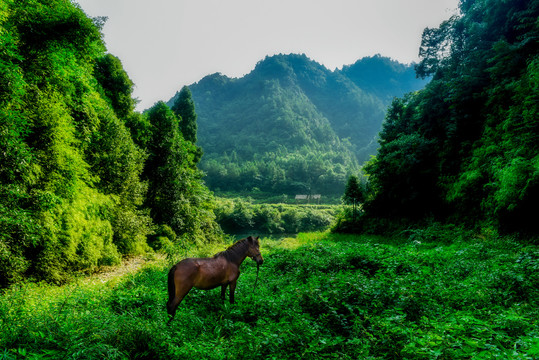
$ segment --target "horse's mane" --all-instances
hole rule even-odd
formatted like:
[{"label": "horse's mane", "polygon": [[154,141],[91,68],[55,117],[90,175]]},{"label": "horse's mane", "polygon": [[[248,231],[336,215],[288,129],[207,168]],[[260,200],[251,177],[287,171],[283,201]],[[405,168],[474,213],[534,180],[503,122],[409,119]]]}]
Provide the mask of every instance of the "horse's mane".
[{"label": "horse's mane", "polygon": [[251,236],[247,238],[241,239],[234,243],[225,250],[214,255],[213,257],[216,258],[222,256],[229,260],[237,255],[238,251],[239,250],[243,250],[244,247],[248,246],[247,242]]}]

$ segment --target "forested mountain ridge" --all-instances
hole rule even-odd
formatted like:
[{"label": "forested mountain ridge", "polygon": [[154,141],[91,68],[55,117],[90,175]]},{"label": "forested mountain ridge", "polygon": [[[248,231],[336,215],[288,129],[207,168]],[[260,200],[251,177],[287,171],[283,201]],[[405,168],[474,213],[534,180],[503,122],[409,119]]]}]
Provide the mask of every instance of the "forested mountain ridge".
[{"label": "forested mountain ridge", "polygon": [[[384,117],[388,99],[422,88],[427,81],[415,79],[412,65],[404,65],[380,56],[363,59],[341,70],[331,71],[303,55],[292,54],[267,57],[258,63],[252,72],[239,79],[232,79],[220,74],[210,75],[190,86],[198,115],[198,143],[205,151],[200,167],[207,173],[205,180],[211,189],[231,190],[235,191],[258,189],[278,194],[315,191],[330,194],[341,194],[348,174],[358,171],[360,164],[374,154],[377,146],[376,137]],[[369,92],[362,88],[369,87]]]},{"label": "forested mountain ridge", "polygon": [[399,97],[411,91],[420,90],[427,82],[418,78],[413,66],[402,64],[398,62],[382,56],[376,55],[376,56],[363,58],[351,65],[344,66],[340,72],[348,78],[357,86],[365,91],[373,94],[379,97],[385,104],[389,105],[394,97]]}]

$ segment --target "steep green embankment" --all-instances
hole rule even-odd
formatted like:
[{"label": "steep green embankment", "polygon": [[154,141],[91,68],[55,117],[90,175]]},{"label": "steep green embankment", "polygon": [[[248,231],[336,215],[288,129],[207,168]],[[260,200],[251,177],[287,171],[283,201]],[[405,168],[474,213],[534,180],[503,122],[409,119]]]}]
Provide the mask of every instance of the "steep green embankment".
[{"label": "steep green embankment", "polygon": [[157,104],[147,115],[133,112],[135,102],[131,97],[133,85],[118,58],[106,53],[100,30],[104,19],[90,19],[74,2],[62,0],[2,0],[0,4],[0,288],[22,280],[35,279],[62,282],[74,272],[94,269],[100,265],[117,264],[124,255],[140,254],[149,250],[148,237],[152,235],[167,235],[172,242],[180,235],[184,240],[207,239],[217,232],[212,211],[212,197],[200,181],[201,174],[196,167],[196,149],[192,143],[182,138],[178,116],[162,103]]}]

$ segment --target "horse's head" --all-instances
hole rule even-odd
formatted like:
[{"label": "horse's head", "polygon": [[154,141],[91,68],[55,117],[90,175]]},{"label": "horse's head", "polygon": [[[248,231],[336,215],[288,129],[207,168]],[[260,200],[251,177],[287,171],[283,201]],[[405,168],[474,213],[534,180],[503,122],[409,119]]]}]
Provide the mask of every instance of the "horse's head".
[{"label": "horse's head", "polygon": [[247,239],[247,241],[249,245],[247,252],[247,256],[248,256],[255,261],[256,261],[257,265],[262,265],[263,261],[263,258],[260,252],[259,245],[259,237],[254,238],[250,235]]}]

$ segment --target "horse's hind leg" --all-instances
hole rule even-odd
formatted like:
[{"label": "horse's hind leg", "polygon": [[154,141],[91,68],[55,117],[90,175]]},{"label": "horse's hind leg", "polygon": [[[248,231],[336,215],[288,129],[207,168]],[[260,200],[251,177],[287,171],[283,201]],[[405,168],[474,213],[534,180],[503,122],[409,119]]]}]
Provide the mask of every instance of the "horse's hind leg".
[{"label": "horse's hind leg", "polygon": [[234,296],[237,283],[237,280],[235,280],[230,283],[230,303],[233,304],[234,304],[235,300]]},{"label": "horse's hind leg", "polygon": [[171,316],[168,322],[167,323],[168,326],[174,318],[177,308],[183,299],[187,294],[190,291],[191,287],[183,286],[176,284],[175,294],[174,298],[170,299],[167,303],[167,311],[170,316]]},{"label": "horse's hind leg", "polygon": [[226,285],[222,285],[221,288],[221,297],[224,301],[225,299],[226,293],[226,289],[228,285],[229,284],[224,284]]}]

